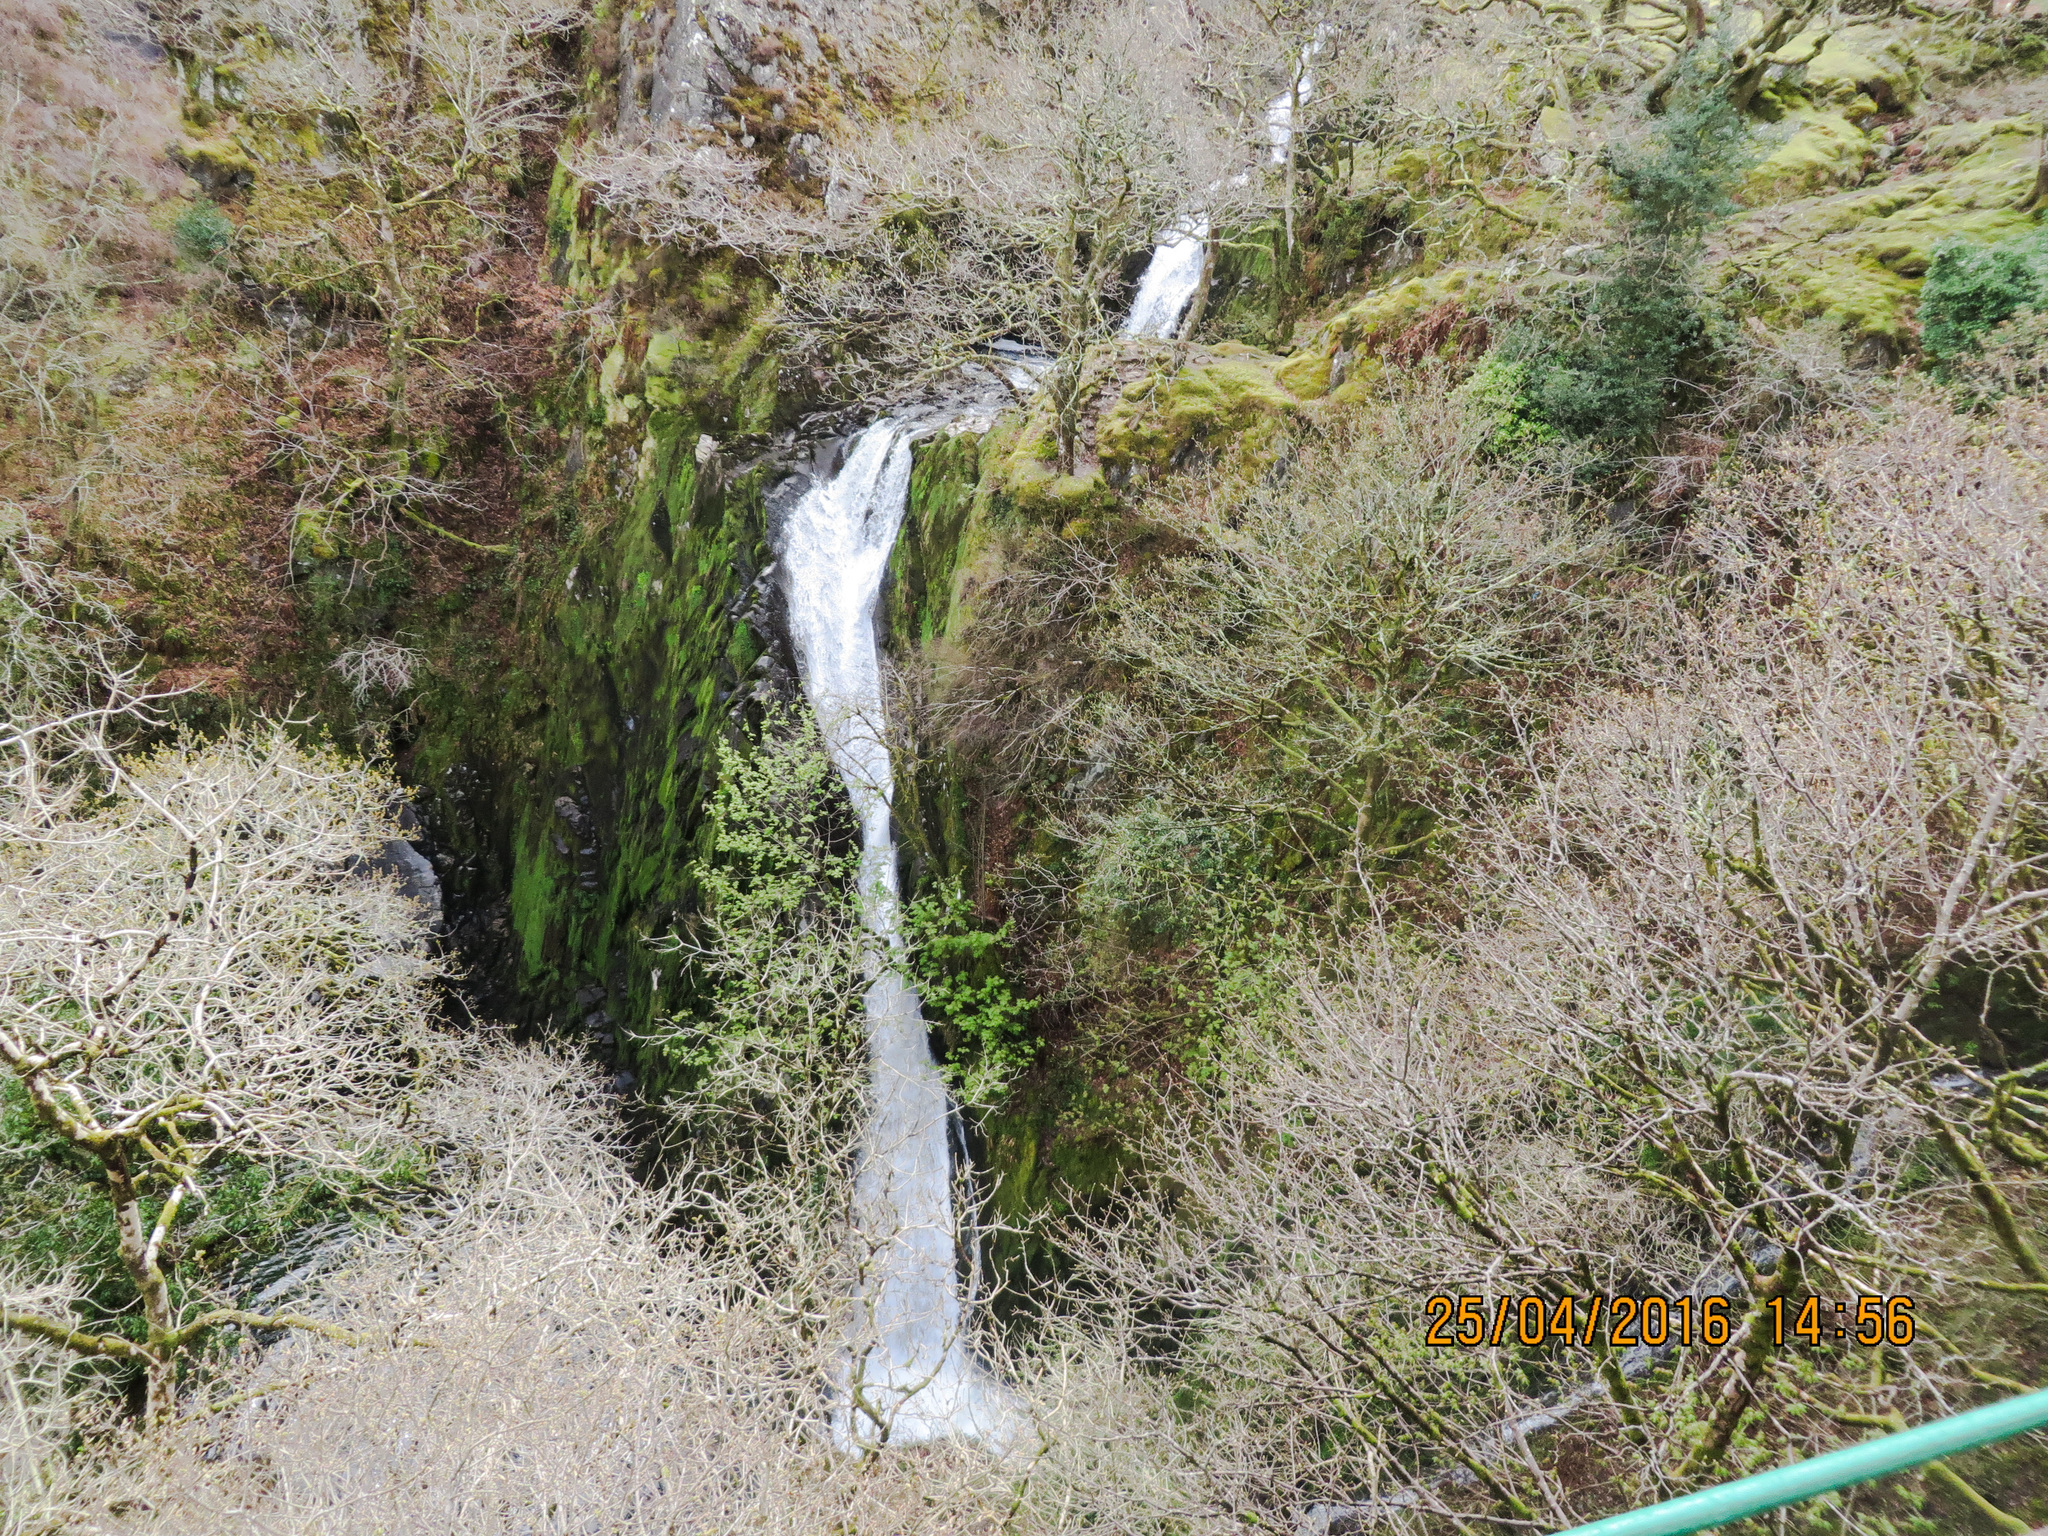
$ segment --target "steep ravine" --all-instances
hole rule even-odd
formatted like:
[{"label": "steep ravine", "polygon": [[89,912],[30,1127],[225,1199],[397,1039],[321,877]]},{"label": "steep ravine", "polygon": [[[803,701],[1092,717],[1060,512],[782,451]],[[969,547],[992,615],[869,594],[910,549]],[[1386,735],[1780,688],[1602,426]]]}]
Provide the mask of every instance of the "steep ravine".
[{"label": "steep ravine", "polygon": [[550,511],[562,536],[516,570],[515,635],[469,675],[430,684],[400,758],[447,886],[450,924],[480,1012],[581,1042],[615,1070],[617,1088],[659,1087],[664,1065],[629,1037],[688,1002],[675,969],[645,947],[691,905],[688,869],[699,853],[715,743],[754,698],[791,685],[786,646],[773,619],[763,493],[776,474],[760,456],[777,409],[772,360],[762,360],[748,333],[764,293],[757,278],[716,259],[694,264],[607,238],[561,176],[552,226],[554,275],[574,293],[601,296],[618,283],[632,292],[609,349],[549,387],[540,403],[551,437],[533,446],[542,466],[524,493]]}]

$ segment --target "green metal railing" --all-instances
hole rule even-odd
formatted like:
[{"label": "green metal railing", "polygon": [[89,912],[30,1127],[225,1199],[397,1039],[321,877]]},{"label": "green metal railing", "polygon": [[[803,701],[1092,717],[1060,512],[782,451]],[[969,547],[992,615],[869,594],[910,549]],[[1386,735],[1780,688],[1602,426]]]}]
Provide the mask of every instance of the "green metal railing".
[{"label": "green metal railing", "polygon": [[1560,1536],[1687,1536],[1848,1486],[1918,1467],[1933,1460],[2048,1426],[2048,1388],[1661,1503],[1574,1528]]}]

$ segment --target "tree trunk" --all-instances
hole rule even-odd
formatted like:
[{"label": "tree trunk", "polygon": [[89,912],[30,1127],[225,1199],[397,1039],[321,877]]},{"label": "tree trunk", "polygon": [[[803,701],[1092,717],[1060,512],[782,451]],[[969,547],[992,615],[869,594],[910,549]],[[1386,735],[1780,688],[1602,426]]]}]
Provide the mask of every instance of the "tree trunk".
[{"label": "tree trunk", "polygon": [[1297,66],[1291,78],[1289,97],[1288,135],[1286,140],[1283,166],[1285,243],[1286,254],[1291,268],[1295,248],[1296,150],[1299,109],[1301,102],[1301,69]]},{"label": "tree trunk", "polygon": [[2048,128],[2044,128],[2037,157],[2036,174],[2030,190],[2017,206],[2019,212],[2031,212],[2048,205]]},{"label": "tree trunk", "polygon": [[406,425],[407,369],[412,325],[412,318],[395,231],[387,209],[379,215],[379,236],[384,249],[385,271],[379,303],[386,316],[387,388],[388,431],[395,446],[407,447],[410,440]]},{"label": "tree trunk", "polygon": [[149,1234],[126,1146],[117,1145],[100,1153],[116,1221],[120,1255],[141,1301],[149,1338],[145,1419],[153,1424],[167,1417],[175,1403],[175,1374],[167,1341],[173,1324],[168,1286],[160,1266],[150,1257]]}]

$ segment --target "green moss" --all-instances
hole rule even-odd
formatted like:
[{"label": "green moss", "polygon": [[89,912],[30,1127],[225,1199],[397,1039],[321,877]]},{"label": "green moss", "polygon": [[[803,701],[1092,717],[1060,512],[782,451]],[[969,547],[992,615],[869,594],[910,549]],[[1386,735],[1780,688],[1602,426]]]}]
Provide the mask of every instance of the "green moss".
[{"label": "green moss", "polygon": [[1794,131],[1747,174],[1742,190],[1744,202],[1754,205],[1805,195],[1833,186],[1852,186],[1862,179],[1877,141],[1843,114],[1806,109],[1793,115]]},{"label": "green moss", "polygon": [[315,502],[309,502],[297,508],[292,517],[292,540],[295,557],[329,561],[340,557],[341,547],[335,529],[336,518],[328,508]]},{"label": "green moss", "polygon": [[1878,113],[1909,110],[1921,97],[1922,74],[1909,43],[1898,31],[1879,25],[1855,25],[1835,30],[1804,67],[1800,87],[1814,103],[1833,107],[1854,122]]},{"label": "green moss", "polygon": [[1770,210],[1734,230],[1718,276],[1725,295],[1740,309],[1779,324],[1816,316],[1842,327],[1849,339],[1874,339],[1897,351],[1913,345],[1919,284],[1938,242],[1956,237],[1990,243],[2033,227],[2033,218],[2015,209],[2034,178],[2036,145],[2029,119],[2019,118],[1929,134],[1932,168],[1870,189],[1805,200]]},{"label": "green moss", "polygon": [[[533,723],[527,749],[534,771],[510,792],[509,931],[519,992],[533,1013],[570,1026],[591,1004],[573,1005],[570,994],[595,986],[613,1023],[629,1034],[686,1002],[686,979],[647,946],[695,900],[686,870],[701,855],[702,807],[710,791],[714,741],[728,728],[728,703],[759,653],[759,642],[732,610],[750,578],[767,560],[757,479],[726,486],[699,479],[693,419],[658,411],[639,455],[640,471],[629,498],[610,523],[593,527],[558,559],[545,601],[544,714]],[[659,1086],[660,1061],[626,1047],[641,1077]]]},{"label": "green moss", "polygon": [[223,135],[185,141],[174,152],[174,158],[198,181],[211,192],[217,193],[253,184],[257,174],[257,163],[232,137]]},{"label": "green moss", "polygon": [[1299,401],[1275,376],[1280,359],[1248,347],[1228,343],[1200,352],[1177,368],[1153,370],[1124,386],[1100,416],[1097,431],[1097,450],[1104,465],[1122,472],[1143,465],[1153,474],[1166,474],[1191,447],[1226,447],[1235,454],[1256,456],[1298,407]]},{"label": "green moss", "polygon": [[963,586],[975,555],[989,537],[987,503],[981,492],[982,436],[959,432],[922,443],[917,448],[905,524],[891,562],[885,617],[893,649],[905,653],[954,637],[968,613]]},{"label": "green moss", "polygon": [[715,456],[699,464],[699,441],[766,429],[782,406],[763,319],[773,294],[764,276],[729,254],[654,250],[603,236],[602,217],[574,180],[558,174],[548,199],[554,276],[582,293],[612,292],[619,326],[597,367],[556,376],[535,406],[561,435],[534,455],[562,468],[531,483],[551,499],[534,509],[498,634],[459,607],[447,620],[448,648],[414,702],[423,725],[403,759],[423,813],[451,866],[448,880],[483,1007],[503,1017],[571,1033],[601,1008],[619,1060],[657,1094],[668,1072],[659,1054],[634,1044],[650,1024],[693,1003],[690,978],[646,943],[688,914],[697,898],[687,872],[700,857],[718,742],[751,708],[763,638],[753,631],[750,590],[768,562],[760,470],[733,479]]},{"label": "green moss", "polygon": [[1157,1114],[1157,1100],[1143,1081],[1109,1066],[1098,1068],[1064,1053],[1015,1088],[1005,1109],[983,1121],[995,1237],[990,1256],[997,1269],[1057,1267],[1062,1259],[1046,1228],[1071,1212],[1100,1206],[1138,1165],[1137,1148]]},{"label": "green moss", "polygon": [[1019,511],[1041,522],[1056,522],[1113,508],[1117,498],[1098,467],[1083,465],[1070,475],[1058,468],[1056,439],[1050,404],[1041,393],[1022,422],[992,434],[981,455],[995,490]]},{"label": "green moss", "polygon": [[[1378,371],[1369,361],[1372,355],[1409,329],[1419,319],[1449,302],[1476,312],[1493,296],[1499,281],[1497,272],[1476,266],[1459,266],[1371,291],[1303,338],[1295,353],[1276,369],[1275,383],[1303,399],[1316,398],[1343,385],[1365,385]],[[1335,379],[1333,365],[1340,354],[1346,354],[1347,372]]]}]

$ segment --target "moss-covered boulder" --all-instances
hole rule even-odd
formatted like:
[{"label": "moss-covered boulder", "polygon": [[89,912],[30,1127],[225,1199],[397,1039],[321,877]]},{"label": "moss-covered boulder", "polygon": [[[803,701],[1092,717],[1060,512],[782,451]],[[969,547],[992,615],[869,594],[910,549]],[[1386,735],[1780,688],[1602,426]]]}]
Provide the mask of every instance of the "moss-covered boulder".
[{"label": "moss-covered boulder", "polygon": [[1743,185],[1743,199],[1753,207],[1811,194],[1833,187],[1854,186],[1862,180],[1876,152],[1877,140],[1840,112],[1806,109],[1790,114],[1781,142],[1751,170]]},{"label": "moss-covered boulder", "polygon": [[1816,318],[1840,326],[1848,339],[1898,353],[1914,345],[1918,287],[1937,242],[1950,236],[1992,242],[2034,226],[2034,216],[2018,210],[2036,174],[2038,128],[2029,116],[1929,130],[1894,174],[1881,185],[1764,208],[1729,231],[1720,250],[1719,276],[1725,298],[1775,325]]},{"label": "moss-covered boulder", "polygon": [[997,426],[980,450],[990,489],[1029,520],[1078,530],[1117,507],[1121,487],[1185,466],[1198,456],[1209,462],[1224,454],[1256,459],[1282,420],[1300,405],[1299,398],[1275,380],[1280,357],[1240,343],[1197,346],[1142,342],[1105,345],[1090,355],[1084,367],[1079,441],[1072,473],[1060,467],[1051,406],[1042,394],[1023,418]]},{"label": "moss-covered boulder", "polygon": [[1099,463],[1078,460],[1072,473],[1061,468],[1051,411],[1041,396],[1024,419],[1002,423],[990,433],[982,452],[993,491],[1007,498],[1019,512],[1036,521],[1062,523],[1108,510],[1116,504],[1117,494],[1104,477]]},{"label": "moss-covered boulder", "polygon": [[1830,107],[1854,122],[1881,113],[1908,111],[1922,96],[1922,73],[1909,43],[1899,30],[1881,25],[1861,24],[1834,30],[1804,66],[1799,89],[1818,106]]},{"label": "moss-covered boulder", "polygon": [[171,156],[212,198],[226,197],[252,186],[257,177],[257,166],[252,157],[230,136],[218,135],[184,142],[171,150]]},{"label": "moss-covered boulder", "polygon": [[1304,337],[1294,353],[1275,370],[1275,383],[1300,399],[1313,399],[1347,389],[1355,393],[1370,386],[1384,367],[1381,355],[1421,324],[1442,322],[1445,335],[1423,350],[1433,350],[1455,330],[1458,318],[1481,309],[1497,290],[1500,275],[1492,268],[1457,266],[1371,291]]},{"label": "moss-covered boulder", "polygon": [[1240,457],[1256,457],[1268,445],[1300,402],[1276,377],[1281,359],[1245,345],[1227,343],[1195,352],[1178,365],[1157,368],[1124,385],[1102,411],[1096,430],[1097,453],[1112,478],[1143,468],[1149,475],[1163,474],[1184,462],[1191,453],[1226,451]]}]

